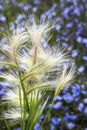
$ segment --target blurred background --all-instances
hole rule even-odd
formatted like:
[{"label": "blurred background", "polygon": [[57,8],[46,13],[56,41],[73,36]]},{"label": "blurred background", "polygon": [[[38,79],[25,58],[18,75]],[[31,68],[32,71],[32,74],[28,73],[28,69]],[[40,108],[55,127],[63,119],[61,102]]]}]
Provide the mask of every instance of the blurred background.
[{"label": "blurred background", "polygon": [[[20,22],[27,19],[27,20],[32,21],[35,15],[36,19],[48,20],[52,23],[56,23],[55,24],[54,30],[52,30],[52,34],[53,34],[52,38],[49,43],[52,47],[59,44],[62,48],[63,47],[68,51],[75,62],[77,69],[75,81],[75,83],[70,86],[66,86],[64,90],[55,98],[55,102],[53,106],[52,105],[52,110],[50,114],[49,112],[48,118],[44,123],[42,129],[43,130],[87,130],[87,0],[0,0],[0,31],[6,31],[6,26],[10,25],[10,29],[14,29],[13,23],[16,24],[20,24]],[[46,115],[46,110],[50,108],[51,106],[50,101],[46,109],[41,117],[35,127],[35,130],[40,130],[40,125],[41,123],[44,119]],[[0,83],[0,99],[1,97],[5,91],[6,84],[3,84],[1,80]],[[6,130],[4,122],[0,120],[0,130]],[[6,40],[0,36],[0,37],[0,46]],[[0,104],[0,115],[3,108],[2,108]],[[0,73],[2,72],[2,68],[0,65]],[[13,129],[16,130],[20,130],[20,128],[16,128],[18,129]],[[52,93],[50,97],[51,99],[52,97]],[[2,58],[1,55],[0,53],[0,58]]]}]

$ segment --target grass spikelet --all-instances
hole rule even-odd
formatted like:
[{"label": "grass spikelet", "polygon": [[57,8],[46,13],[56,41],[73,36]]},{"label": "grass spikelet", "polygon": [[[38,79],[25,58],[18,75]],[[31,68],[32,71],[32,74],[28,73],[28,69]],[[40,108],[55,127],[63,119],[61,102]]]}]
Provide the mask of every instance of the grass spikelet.
[{"label": "grass spikelet", "polygon": [[[1,55],[4,55],[4,58],[0,61],[0,65],[7,66],[5,67],[9,66],[7,72],[3,72],[0,76],[1,79],[9,84],[9,87],[7,87],[5,93],[2,97],[2,104],[7,104],[7,110],[5,111],[4,118],[8,120],[14,124],[15,126],[17,123],[20,128],[21,126],[21,130],[33,130],[36,123],[43,112],[44,108],[45,108],[48,101],[48,99],[45,99],[45,95],[48,90],[53,91],[54,91],[54,96],[55,96],[67,85],[71,84],[73,80],[75,73],[75,68],[72,64],[72,60],[69,58],[68,53],[64,53],[64,49],[57,48],[53,47],[51,47],[48,45],[45,47],[42,43],[43,40],[49,42],[50,36],[51,38],[50,32],[52,28],[51,24],[45,21],[41,21],[37,24],[34,20],[32,23],[23,23],[23,26],[18,27],[9,34],[9,32],[8,31],[8,36],[6,36],[6,41],[2,46],[2,51],[0,51]],[[7,45],[8,49],[6,50]],[[21,30],[22,27],[22,32]]]}]

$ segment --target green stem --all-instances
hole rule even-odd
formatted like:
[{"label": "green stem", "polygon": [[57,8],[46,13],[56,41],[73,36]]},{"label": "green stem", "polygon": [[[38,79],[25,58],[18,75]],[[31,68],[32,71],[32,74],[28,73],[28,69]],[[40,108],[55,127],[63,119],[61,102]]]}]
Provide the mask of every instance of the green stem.
[{"label": "green stem", "polygon": [[50,87],[51,86],[53,85],[49,83],[47,84],[45,84],[34,87],[30,88],[29,92],[26,93],[28,94],[37,89],[45,89]]},{"label": "green stem", "polygon": [[22,98],[21,93],[21,86],[19,86],[19,97],[20,101],[21,113],[21,130],[23,127],[23,122],[22,117],[23,119],[22,107],[22,103],[21,96]]},{"label": "green stem", "polygon": [[[47,115],[49,115],[51,113],[54,102],[54,97],[51,104],[51,108],[49,110]],[[47,120],[48,116],[46,116],[46,117],[42,123],[41,128],[42,126],[45,122]]]},{"label": "green stem", "polygon": [[[7,129],[7,130],[11,130],[10,126],[9,126],[7,121],[5,117],[4,120],[4,121],[6,125]],[[4,116],[3,115],[3,117],[4,117]]]},{"label": "green stem", "polygon": [[29,110],[29,108],[27,96],[25,89],[24,84],[21,79],[23,79],[21,77],[21,73],[19,71],[20,82],[23,92],[23,104],[20,104],[23,106],[22,110],[23,108],[23,113],[21,113],[22,115],[22,130],[25,130],[26,124],[26,110],[30,111]]}]

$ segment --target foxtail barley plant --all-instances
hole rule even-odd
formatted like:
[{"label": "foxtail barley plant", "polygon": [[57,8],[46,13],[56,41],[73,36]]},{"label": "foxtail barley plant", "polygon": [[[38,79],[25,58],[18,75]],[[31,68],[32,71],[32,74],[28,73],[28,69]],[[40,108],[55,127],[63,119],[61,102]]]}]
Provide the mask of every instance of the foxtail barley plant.
[{"label": "foxtail barley plant", "polygon": [[[3,72],[2,72],[0,76],[0,77],[3,81],[8,83],[8,87],[6,87],[6,91],[2,97],[2,104],[7,104],[7,109],[8,110],[4,111],[2,119],[3,119],[13,125],[19,124],[21,128],[21,130],[33,130],[35,125],[43,112],[43,111],[46,106],[48,101],[45,97],[47,91],[54,91],[54,98],[64,87],[65,86],[71,84],[75,73],[75,68],[72,64],[72,59],[69,58],[68,53],[64,53],[64,49],[57,48],[55,47],[50,47],[47,43],[44,47],[44,42],[48,43],[51,37],[50,32],[51,28],[52,30],[52,25],[48,22],[39,22],[39,24],[38,24],[34,21],[35,22],[25,24],[25,23],[20,26],[16,25],[18,26],[13,31],[9,31],[3,36],[7,39],[6,40],[2,45],[1,43],[0,51],[3,58],[1,58],[0,63],[1,66],[7,70]],[[10,129],[7,122],[7,126],[8,130]]]}]

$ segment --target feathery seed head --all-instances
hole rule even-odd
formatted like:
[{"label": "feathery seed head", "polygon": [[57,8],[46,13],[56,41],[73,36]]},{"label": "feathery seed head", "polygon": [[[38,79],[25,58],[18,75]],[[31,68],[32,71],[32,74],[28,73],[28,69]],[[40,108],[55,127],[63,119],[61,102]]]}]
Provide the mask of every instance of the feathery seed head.
[{"label": "feathery seed head", "polygon": [[34,22],[29,25],[26,26],[28,33],[32,42],[32,44],[40,44],[41,40],[42,39],[46,39],[50,36],[49,35],[48,36],[49,32],[51,29],[52,28],[48,22],[44,23],[46,22],[41,22],[40,24],[36,24],[35,20]]},{"label": "feathery seed head", "polygon": [[5,80],[10,83],[16,83],[14,84],[18,83],[17,84],[19,83],[19,79],[18,75],[14,74],[16,73],[10,72],[6,72],[2,74],[1,73],[0,78],[6,79]]},{"label": "feathery seed head", "polygon": [[[70,85],[71,84],[73,79],[74,79],[75,69],[75,67],[73,65],[71,68],[65,67],[63,71],[62,72],[62,73],[58,79],[57,84],[57,86],[55,90],[55,95],[57,95],[66,85]],[[69,69],[69,70],[68,71],[68,69]]]},{"label": "feathery seed head", "polygon": [[[21,27],[25,29],[22,30],[24,31],[18,31],[21,30],[22,29],[18,28],[16,29],[19,30],[12,33],[11,37],[7,37],[8,40],[2,45],[7,45],[9,49],[8,50],[4,52],[4,48],[3,51],[3,55],[4,53],[7,59],[2,61],[0,61],[0,65],[8,65],[10,69],[10,66],[12,71],[10,74],[10,70],[8,73],[1,74],[0,78],[4,78],[8,83],[9,81],[9,86],[12,85],[12,90],[11,88],[7,88],[5,93],[2,98],[2,101],[9,104],[12,108],[10,111],[9,109],[5,115],[7,119],[19,118],[24,121],[23,118],[31,116],[29,121],[27,125],[29,125],[28,127],[29,129],[33,129],[35,124],[38,120],[44,109],[48,100],[44,101],[44,97],[43,99],[44,103],[42,104],[42,97],[45,92],[50,89],[51,90],[55,89],[55,97],[66,85],[71,83],[75,74],[75,67],[70,65],[68,62],[72,62],[73,61],[69,58],[67,53],[64,53],[63,49],[55,48],[53,48],[47,45],[45,48],[41,41],[45,39],[48,43],[50,37],[50,33],[49,33],[51,29],[52,28],[48,22],[40,22],[42,23],[38,24],[37,25],[35,21],[31,23]],[[24,53],[21,49],[25,49]],[[7,58],[6,54],[7,54],[9,58]],[[65,62],[66,64],[67,62],[66,67],[65,66]],[[43,105],[41,107],[40,109],[40,105]],[[8,63],[8,59],[10,59],[9,61]],[[13,71],[12,69],[13,66]],[[16,74],[17,71],[17,76]]]},{"label": "feathery seed head", "polygon": [[11,110],[8,110],[8,111],[4,113],[5,118],[8,119],[13,119],[11,120],[15,119],[19,120],[21,117],[21,111],[16,108],[15,110],[15,108],[11,108]]},{"label": "feathery seed head", "polygon": [[15,86],[12,90],[12,88],[8,88],[6,89],[6,93],[3,95],[2,100],[5,102],[3,103],[7,103],[11,105],[16,107],[20,107],[20,99],[21,97],[22,106],[23,104],[23,91],[21,89],[21,96],[20,98],[19,92],[19,88]]}]

